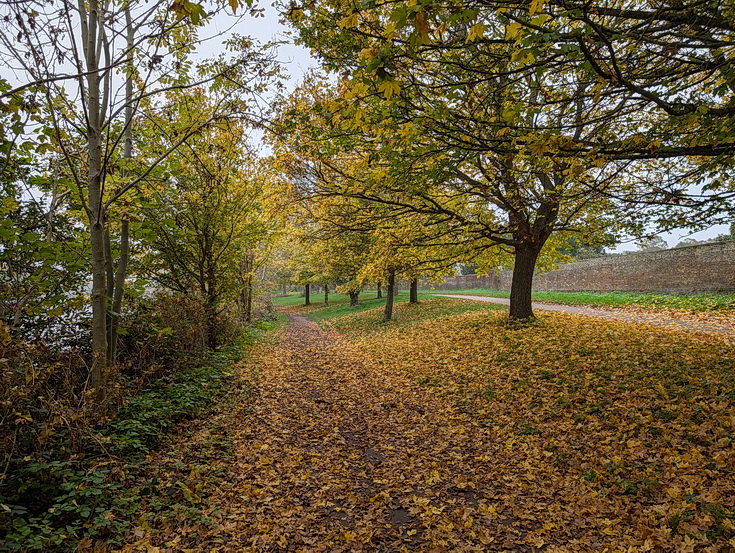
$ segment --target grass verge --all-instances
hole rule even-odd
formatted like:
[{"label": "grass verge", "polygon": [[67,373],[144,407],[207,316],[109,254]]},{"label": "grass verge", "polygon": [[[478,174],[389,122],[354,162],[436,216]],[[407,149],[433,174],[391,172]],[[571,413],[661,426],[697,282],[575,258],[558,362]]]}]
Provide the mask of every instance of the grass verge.
[{"label": "grass verge", "polygon": [[[385,298],[376,299],[373,291],[365,295],[361,294],[360,303],[356,306],[349,306],[349,295],[335,294],[330,295],[330,301],[328,307],[321,303],[313,303],[309,306],[303,306],[303,297],[297,295],[278,298],[274,298],[274,305],[291,308],[313,320],[319,323],[326,321],[333,322],[338,319],[348,321],[347,316],[370,311],[371,320],[377,325],[374,329],[378,330],[384,326],[393,327],[411,324],[419,318],[429,317],[436,318],[444,317],[469,311],[508,310],[504,306],[492,304],[486,304],[465,300],[436,297],[430,292],[419,292],[419,305],[410,305],[408,292],[399,292],[395,299],[393,320],[386,323],[382,322],[382,310],[385,305]],[[295,298],[301,300],[296,303]]]},{"label": "grass verge", "polygon": [[[536,301],[554,303],[565,305],[585,305],[605,307],[639,307],[649,309],[661,309],[703,312],[708,311],[735,311],[735,294],[704,294],[690,295],[656,294],[640,294],[620,292],[603,293],[587,292],[535,292],[532,298]],[[465,290],[433,291],[439,294],[455,294],[472,295],[507,298],[510,294],[506,291],[502,291],[482,289],[463,289]]]}]

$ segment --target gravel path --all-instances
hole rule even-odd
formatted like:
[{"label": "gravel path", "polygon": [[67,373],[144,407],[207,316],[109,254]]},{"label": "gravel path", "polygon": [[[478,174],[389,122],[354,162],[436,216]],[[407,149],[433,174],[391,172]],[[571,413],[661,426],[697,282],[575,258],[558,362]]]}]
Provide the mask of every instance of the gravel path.
[{"label": "gravel path", "polygon": [[[545,303],[533,302],[533,310],[541,310],[554,311],[578,315],[640,323],[693,332],[702,332],[724,334],[735,336],[735,320],[731,317],[717,315],[664,311],[657,311],[628,308],[611,308],[584,306],[575,306]],[[434,294],[438,296],[457,298],[496,304],[509,305],[509,299],[484,296],[449,294]]]}]

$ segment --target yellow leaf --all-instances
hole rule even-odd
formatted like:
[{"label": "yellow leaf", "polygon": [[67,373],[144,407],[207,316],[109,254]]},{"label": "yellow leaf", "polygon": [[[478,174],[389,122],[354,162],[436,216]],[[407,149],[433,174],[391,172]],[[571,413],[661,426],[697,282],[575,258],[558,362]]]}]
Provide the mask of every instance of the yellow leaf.
[{"label": "yellow leaf", "polygon": [[468,33],[467,40],[469,42],[483,38],[486,28],[485,24],[480,22],[470,27],[470,29]]},{"label": "yellow leaf", "polygon": [[542,9],[544,4],[544,0],[532,0],[529,7],[529,15],[533,16],[537,13]]},{"label": "yellow leaf", "polygon": [[386,99],[390,99],[392,96],[400,91],[400,86],[397,81],[393,80],[387,80],[382,82],[378,88],[379,92],[383,93]]},{"label": "yellow leaf", "polygon": [[533,63],[535,60],[535,56],[531,50],[527,49],[520,49],[514,51],[511,56],[511,61],[521,63]]},{"label": "yellow leaf", "polygon": [[342,28],[351,28],[357,26],[359,20],[358,13],[354,13],[348,16],[347,16],[340,20],[338,24]]},{"label": "yellow leaf", "polygon": [[513,22],[506,27],[506,34],[505,39],[511,39],[516,37],[521,28],[521,24],[517,22]]}]

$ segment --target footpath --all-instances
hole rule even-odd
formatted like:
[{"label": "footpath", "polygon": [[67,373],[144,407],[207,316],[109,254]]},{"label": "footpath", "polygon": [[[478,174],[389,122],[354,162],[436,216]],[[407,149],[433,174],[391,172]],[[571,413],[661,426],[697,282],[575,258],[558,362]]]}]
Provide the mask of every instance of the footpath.
[{"label": "footpath", "polygon": [[[533,302],[533,310],[539,310],[554,311],[578,315],[647,324],[686,331],[725,334],[735,336],[735,317],[713,313],[693,313],[639,309],[629,307],[621,308],[610,308],[586,306],[574,306],[537,302]],[[464,299],[482,302],[509,305],[509,299],[485,296],[450,294],[433,294],[437,296]]]},{"label": "footpath", "polygon": [[292,315],[279,343],[253,351],[246,364],[259,370],[258,393],[223,420],[220,431],[231,436],[233,448],[218,487],[209,493],[207,516],[216,523],[205,528],[194,519],[182,518],[167,525],[136,531],[139,541],[122,551],[156,551],[267,552],[440,552],[537,551],[551,534],[555,543],[568,545],[574,551],[612,546],[619,537],[606,535],[614,511],[589,496],[580,480],[568,482],[552,478],[555,469],[550,465],[542,472],[531,471],[527,465],[528,450],[500,442],[492,429],[480,426],[449,400],[435,396],[394,369],[377,362],[333,331],[324,330],[304,317]]}]

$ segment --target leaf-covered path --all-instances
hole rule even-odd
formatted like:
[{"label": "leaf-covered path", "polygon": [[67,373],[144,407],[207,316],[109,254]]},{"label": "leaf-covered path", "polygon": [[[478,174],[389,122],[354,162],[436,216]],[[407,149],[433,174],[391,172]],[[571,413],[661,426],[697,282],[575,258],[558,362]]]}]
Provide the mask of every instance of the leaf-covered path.
[{"label": "leaf-covered path", "polygon": [[249,357],[247,371],[254,367],[260,372],[258,393],[226,415],[222,430],[232,439],[232,449],[219,483],[209,489],[207,515],[217,523],[204,532],[193,520],[182,519],[138,534],[157,551],[350,552],[538,551],[622,551],[620,544],[652,544],[636,550],[645,551],[661,543],[673,544],[670,530],[656,527],[654,503],[644,509],[649,514],[630,517],[625,496],[599,494],[578,477],[563,478],[553,455],[515,433],[510,439],[497,428],[484,427],[449,399],[434,395],[390,366],[374,359],[334,331],[326,331],[303,317],[292,315],[279,343],[262,346]]},{"label": "leaf-covered path", "polygon": [[486,545],[495,541],[501,544],[513,533],[497,532],[498,518],[494,496],[485,492],[478,481],[490,478],[478,440],[479,429],[468,418],[401,377],[383,372],[335,333],[324,331],[303,317],[293,316],[278,346],[263,351],[249,362],[260,364],[260,390],[251,413],[242,417],[235,441],[237,463],[232,465],[229,487],[211,501],[223,506],[221,530],[209,538],[224,551],[412,551],[447,550],[486,551]]}]

